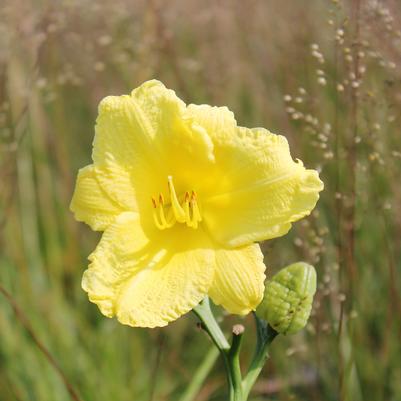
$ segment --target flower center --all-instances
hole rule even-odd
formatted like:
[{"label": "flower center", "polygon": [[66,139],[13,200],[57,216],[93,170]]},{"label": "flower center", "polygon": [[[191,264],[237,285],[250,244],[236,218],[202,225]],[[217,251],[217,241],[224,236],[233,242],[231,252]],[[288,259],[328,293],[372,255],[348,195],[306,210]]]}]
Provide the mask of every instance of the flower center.
[{"label": "flower center", "polygon": [[168,184],[170,200],[166,202],[166,201],[161,193],[159,194],[158,198],[152,197],[152,204],[154,208],[153,213],[153,217],[156,227],[162,230],[172,227],[177,222],[184,223],[189,227],[196,229],[198,227],[198,223],[202,221],[199,208],[197,201],[197,196],[195,191],[186,191],[183,196],[178,197],[175,190],[172,176],[168,176]]}]

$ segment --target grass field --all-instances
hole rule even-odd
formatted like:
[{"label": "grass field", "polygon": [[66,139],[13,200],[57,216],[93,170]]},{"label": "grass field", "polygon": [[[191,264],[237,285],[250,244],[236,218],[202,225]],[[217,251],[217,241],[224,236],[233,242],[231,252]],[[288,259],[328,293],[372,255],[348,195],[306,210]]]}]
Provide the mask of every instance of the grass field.
[{"label": "grass field", "polygon": [[[304,331],[292,337],[281,337],[274,343],[270,359],[250,400],[401,401],[401,130],[401,6],[398,1],[258,0],[183,1],[101,0],[1,0],[0,7],[0,401],[64,401],[72,399],[68,389],[84,401],[226,400],[225,379],[221,361],[217,361],[195,398],[180,398],[211,345],[190,314],[162,329],[133,329],[103,317],[81,289],[81,275],[100,235],[74,220],[69,208],[77,170],[89,163],[98,101],[107,95],[127,93],[147,79],[158,78],[187,102],[229,106],[242,126],[263,126],[288,138],[294,158],[300,157],[309,168],[318,168],[326,187],[313,214],[295,225],[287,236],[262,244],[270,274],[293,261],[304,260],[315,265],[318,273],[318,290],[310,322]],[[246,317],[245,366],[253,344],[252,317]],[[227,330],[242,319],[219,312]]]}]

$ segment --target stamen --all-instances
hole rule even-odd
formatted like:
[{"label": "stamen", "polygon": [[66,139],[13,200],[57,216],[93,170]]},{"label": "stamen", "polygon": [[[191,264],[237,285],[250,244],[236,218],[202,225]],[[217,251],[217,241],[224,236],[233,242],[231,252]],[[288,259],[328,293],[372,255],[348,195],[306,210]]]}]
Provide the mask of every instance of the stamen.
[{"label": "stamen", "polygon": [[162,225],[166,228],[167,228],[167,223],[164,212],[163,204],[160,201],[158,208],[160,220]]},{"label": "stamen", "polygon": [[175,224],[175,220],[170,218],[168,222],[167,220],[164,211],[164,199],[162,194],[160,194],[159,196],[159,200],[158,204],[157,202],[152,196],[152,202],[153,206],[155,209],[153,212],[153,217],[155,224],[158,229],[163,230],[167,228],[169,228]]},{"label": "stamen", "polygon": [[159,214],[162,225],[163,223],[164,228],[169,228],[173,226],[175,222],[174,215],[170,214],[169,215],[169,219],[166,218],[165,211],[163,206],[161,202],[159,205]]},{"label": "stamen", "polygon": [[196,229],[202,220],[199,207],[197,201],[197,195],[195,191],[189,192],[185,192],[182,203],[179,202],[174,186],[172,177],[168,176],[168,185],[170,193],[170,201],[165,202],[163,194],[159,194],[158,198],[152,197],[151,199],[154,210],[153,211],[153,217],[155,224],[158,229],[163,230],[172,227],[177,222],[184,223],[189,227]]},{"label": "stamen", "polygon": [[153,211],[153,219],[155,224],[158,229],[163,230],[165,227],[161,224],[160,224],[158,216],[157,211],[155,208]]}]

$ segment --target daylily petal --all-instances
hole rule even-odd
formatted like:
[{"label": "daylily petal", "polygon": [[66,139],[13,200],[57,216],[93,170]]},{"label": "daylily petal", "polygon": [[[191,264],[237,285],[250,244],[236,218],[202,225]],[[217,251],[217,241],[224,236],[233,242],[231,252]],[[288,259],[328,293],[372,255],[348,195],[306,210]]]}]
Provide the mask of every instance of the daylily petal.
[{"label": "daylily petal", "polygon": [[209,294],[214,303],[221,305],[229,312],[235,314],[244,315],[255,309],[259,305],[263,298],[265,274],[264,273],[266,267],[263,262],[263,255],[258,244],[253,244],[241,248],[228,250],[220,249],[216,251],[216,271],[212,286],[209,290]]},{"label": "daylily petal", "polygon": [[105,97],[99,104],[99,113],[96,124],[96,133],[93,148],[92,158],[96,164],[102,164],[108,154],[112,154],[117,163],[129,169],[134,169],[139,162],[139,167],[150,166],[164,167],[166,162],[172,161],[171,154],[177,154],[193,162],[196,159],[213,160],[213,143],[205,130],[186,116],[185,103],[178,98],[173,90],[167,89],[160,81],[152,80],[146,82],[136,89],[129,95]]},{"label": "daylily petal", "polygon": [[256,241],[261,241],[281,236],[287,233],[291,227],[291,223],[296,221],[309,214],[316,204],[323,186],[316,171],[305,169],[301,163],[293,163],[288,166],[288,170],[285,174],[255,183],[237,191],[227,192],[207,199],[203,205],[203,217],[210,233],[216,240],[228,246],[236,247]]},{"label": "daylily petal", "polygon": [[133,183],[132,174],[128,171],[117,164],[110,153],[101,167],[94,166],[96,178],[102,188],[113,201],[122,206],[123,209],[127,211],[135,211],[138,209],[136,200],[136,196]]},{"label": "daylily petal", "polygon": [[[143,111],[144,115],[143,119],[148,121],[151,126],[151,131],[153,132],[154,144],[158,151],[168,159],[174,162],[182,160],[183,158],[193,164],[194,160],[202,162],[214,159],[213,150],[213,143],[205,130],[190,119],[186,118],[186,107],[184,102],[178,98],[173,90],[168,89],[160,82],[156,80],[152,80],[146,82],[138,88],[133,91],[131,95],[137,106]],[[180,155],[176,158],[171,158],[171,155]]]},{"label": "daylily petal", "polygon": [[[164,326],[189,311],[201,301],[207,293],[214,275],[214,252],[210,243],[205,235],[186,228],[186,240],[184,245],[178,236],[154,233],[164,238],[148,238],[142,230],[137,213],[123,213],[105,232],[97,248],[90,257],[91,263],[89,268],[84,274],[82,285],[88,293],[90,300],[98,305],[103,314],[109,317],[116,315],[120,322],[131,326],[148,327]],[[177,230],[184,230],[181,226]]]},{"label": "daylily petal", "polygon": [[[71,203],[70,208],[74,213],[75,217],[78,221],[82,221],[90,225],[93,230],[103,230],[114,221],[116,217],[127,209],[127,205],[114,199],[101,184],[98,178],[102,176],[102,172],[94,167],[92,164],[79,170],[77,181],[73,197]],[[128,190],[130,185],[123,185],[124,177],[122,174],[117,181]]]},{"label": "daylily petal", "polygon": [[109,96],[102,100],[99,107],[92,157],[95,165],[103,168],[111,160],[130,174],[130,178],[135,189],[135,201],[140,209],[149,204],[151,198],[167,188],[167,176],[174,176],[177,190],[183,190],[193,189],[194,181],[200,181],[199,173],[195,178],[188,173],[194,165],[203,166],[212,162],[214,157],[212,141],[205,130],[186,116],[185,104],[177,97],[174,91],[168,89],[159,81],[154,80],[146,82],[136,89],[130,95],[118,96]]},{"label": "daylily petal", "polygon": [[101,101],[98,108],[98,117],[96,121],[95,134],[92,156],[94,163],[101,166],[105,161],[110,153],[118,164],[128,169],[132,169],[139,164],[139,167],[144,167],[143,162],[149,157],[151,161],[154,154],[152,147],[152,141],[155,135],[153,128],[146,113],[132,96],[126,95],[121,96],[108,96]]},{"label": "daylily petal", "polygon": [[[185,103],[180,100],[173,91],[168,89],[159,81],[153,80],[145,83],[133,91],[131,95],[137,107],[143,111],[144,117],[151,127],[153,152],[158,155],[159,169],[159,177],[166,180],[167,176],[172,176],[178,192],[192,189],[204,178],[205,170],[214,162],[213,142],[204,128],[187,116]],[[165,188],[166,182],[158,182],[158,189]]]},{"label": "daylily petal", "polygon": [[115,304],[120,290],[126,281],[142,268],[139,264],[142,260],[147,258],[149,251],[149,239],[144,233],[139,223],[139,215],[133,212],[126,212],[119,215],[115,222],[108,227],[103,234],[101,240],[93,253],[89,256],[90,264],[88,269],[84,273],[82,284],[83,289],[88,292],[89,298],[92,302],[96,303],[104,315],[111,317],[115,315]]},{"label": "daylily petal", "polygon": [[[240,246],[251,242],[269,239],[283,235],[290,229],[291,223],[309,214],[314,207],[319,197],[318,193],[323,189],[323,184],[320,180],[316,171],[305,169],[301,161],[295,162],[291,157],[287,140],[282,136],[273,134],[262,128],[248,129],[237,126],[233,115],[226,107],[218,108],[205,105],[200,106],[190,105],[187,112],[207,130],[214,143],[216,163],[220,169],[215,173],[220,187],[202,203],[204,220],[211,235],[218,241],[230,247]],[[212,193],[212,189],[206,192]]]}]

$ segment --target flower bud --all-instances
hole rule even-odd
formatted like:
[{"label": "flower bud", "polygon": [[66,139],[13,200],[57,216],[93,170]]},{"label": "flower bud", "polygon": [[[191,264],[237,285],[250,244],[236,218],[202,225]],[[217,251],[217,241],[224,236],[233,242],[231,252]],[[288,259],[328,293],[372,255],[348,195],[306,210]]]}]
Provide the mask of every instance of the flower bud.
[{"label": "flower bud", "polygon": [[284,268],[279,272],[266,284],[264,297],[256,312],[259,317],[265,320],[278,332],[282,334],[293,334],[304,328],[310,315],[312,305],[313,297],[316,291],[316,273],[314,267],[304,262],[297,262]]}]

